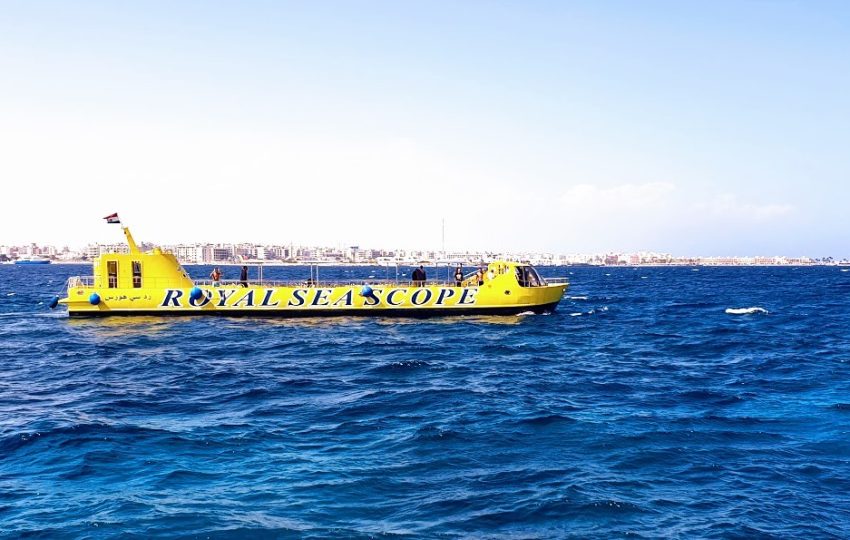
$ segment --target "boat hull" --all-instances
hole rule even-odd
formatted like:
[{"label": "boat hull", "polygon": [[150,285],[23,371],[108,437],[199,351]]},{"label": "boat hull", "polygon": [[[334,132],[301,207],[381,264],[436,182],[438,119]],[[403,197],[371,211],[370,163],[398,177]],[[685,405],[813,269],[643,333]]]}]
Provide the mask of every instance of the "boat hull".
[{"label": "boat hull", "polygon": [[87,287],[70,288],[68,298],[62,300],[72,317],[133,316],[191,316],[200,315],[248,317],[327,317],[331,316],[428,317],[458,315],[508,315],[526,312],[540,313],[554,310],[562,298],[566,285],[552,285],[530,288],[505,288],[495,282],[473,287],[433,286],[371,286],[366,296],[361,285],[349,285],[330,287],[214,287],[210,286],[157,289],[107,289]]},{"label": "boat hull", "polygon": [[324,317],[373,317],[418,318],[473,316],[493,316],[516,315],[527,313],[541,314],[554,312],[559,302],[554,302],[549,304],[536,306],[506,306],[498,307],[458,308],[398,309],[370,310],[356,309],[319,310],[287,310],[263,311],[252,309],[217,311],[194,311],[172,310],[168,311],[150,310],[111,310],[107,311],[93,310],[69,312],[69,316],[75,318],[87,318],[113,316],[169,316],[180,317],[203,316],[237,317],[288,318]]}]

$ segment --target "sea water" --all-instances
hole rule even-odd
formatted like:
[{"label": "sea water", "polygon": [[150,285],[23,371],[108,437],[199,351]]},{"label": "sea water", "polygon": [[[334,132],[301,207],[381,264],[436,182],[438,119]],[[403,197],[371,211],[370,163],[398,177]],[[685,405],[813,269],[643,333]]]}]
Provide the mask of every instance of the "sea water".
[{"label": "sea water", "polygon": [[[64,311],[47,308],[68,275],[90,274],[90,267],[54,266],[0,266],[0,536],[46,538],[458,538],[644,538],[847,538],[850,532],[850,274],[833,268],[543,268],[543,275],[569,277],[572,283],[556,314],[416,320],[364,318],[286,320],[218,317],[69,319]],[[322,268],[320,278],[364,280],[394,276],[395,268]],[[308,278],[307,268],[266,268],[266,279]],[[188,267],[194,277],[205,278],[211,267]]]}]

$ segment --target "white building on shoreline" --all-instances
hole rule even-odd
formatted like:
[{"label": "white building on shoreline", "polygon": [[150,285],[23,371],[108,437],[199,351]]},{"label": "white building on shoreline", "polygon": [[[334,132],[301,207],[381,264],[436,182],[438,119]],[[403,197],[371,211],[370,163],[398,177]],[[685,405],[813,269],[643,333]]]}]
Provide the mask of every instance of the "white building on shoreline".
[{"label": "white building on shoreline", "polygon": [[[698,256],[690,257],[654,252],[584,254],[580,253],[565,254],[524,252],[450,251],[363,248],[359,246],[340,247],[283,245],[266,245],[247,243],[230,244],[224,243],[198,243],[190,244],[161,245],[162,249],[173,253],[182,264],[240,264],[244,262],[262,262],[266,264],[345,264],[395,266],[410,266],[422,264],[443,266],[461,263],[465,266],[474,266],[496,259],[509,259],[525,261],[538,266],[584,265],[603,266],[801,266],[809,265],[850,264],[847,259],[837,260],[830,258],[819,260],[808,257],[764,256]],[[89,261],[105,253],[128,253],[128,247],[125,243],[91,244],[79,250],[32,244],[17,246],[0,245],[0,262],[9,262],[20,258],[36,256],[48,257],[58,262],[72,262]],[[140,247],[144,250],[152,249],[153,244],[141,242]]]}]

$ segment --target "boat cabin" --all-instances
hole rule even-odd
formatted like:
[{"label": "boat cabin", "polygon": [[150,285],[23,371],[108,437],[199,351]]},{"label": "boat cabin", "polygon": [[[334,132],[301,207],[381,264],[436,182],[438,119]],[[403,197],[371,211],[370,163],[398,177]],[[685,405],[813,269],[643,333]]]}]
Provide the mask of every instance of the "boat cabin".
[{"label": "boat cabin", "polygon": [[93,286],[98,289],[138,289],[156,287],[191,287],[193,283],[191,279],[173,254],[164,252],[158,247],[149,252],[140,252],[129,230],[123,228],[129,247],[129,253],[109,253],[98,256],[93,263]]}]

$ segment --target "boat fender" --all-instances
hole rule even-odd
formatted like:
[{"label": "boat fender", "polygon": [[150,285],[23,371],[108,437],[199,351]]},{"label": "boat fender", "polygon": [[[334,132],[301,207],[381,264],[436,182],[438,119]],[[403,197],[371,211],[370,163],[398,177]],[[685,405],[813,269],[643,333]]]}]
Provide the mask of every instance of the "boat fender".
[{"label": "boat fender", "polygon": [[372,288],[368,285],[364,285],[361,289],[359,295],[362,297],[374,299],[376,301],[378,301],[378,299],[375,295]]},{"label": "boat fender", "polygon": [[191,300],[198,300],[202,296],[203,292],[199,287],[195,286],[190,291],[189,296]]},{"label": "boat fender", "polygon": [[89,303],[93,305],[97,305],[101,302],[100,296],[96,293],[92,293],[89,297]]},{"label": "boat fender", "polygon": [[57,306],[59,302],[59,298],[58,296],[54,296],[50,301],[48,305],[50,309],[55,309]]}]

